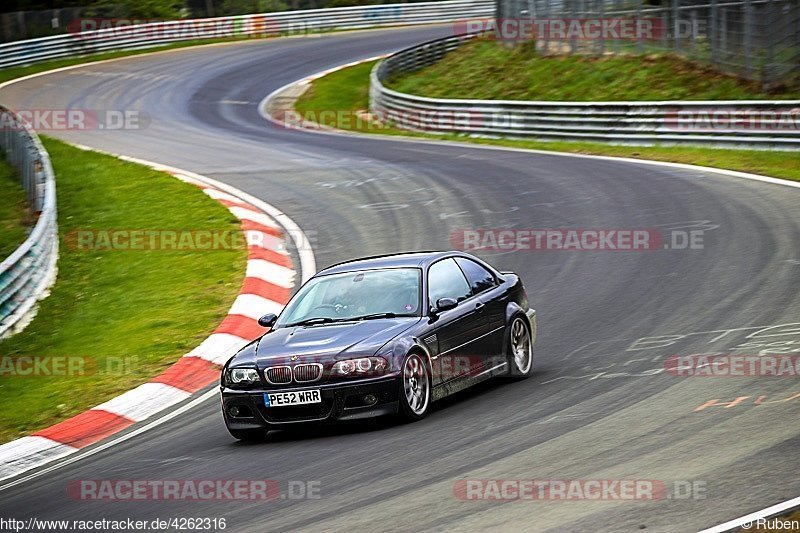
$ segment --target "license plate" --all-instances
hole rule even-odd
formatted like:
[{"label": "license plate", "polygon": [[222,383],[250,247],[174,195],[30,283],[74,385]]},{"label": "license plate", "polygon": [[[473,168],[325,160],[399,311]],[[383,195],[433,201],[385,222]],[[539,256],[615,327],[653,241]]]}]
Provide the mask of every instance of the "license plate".
[{"label": "license plate", "polygon": [[266,407],[271,407],[290,406],[318,403],[322,402],[319,388],[314,390],[295,391],[264,393],[264,399]]}]

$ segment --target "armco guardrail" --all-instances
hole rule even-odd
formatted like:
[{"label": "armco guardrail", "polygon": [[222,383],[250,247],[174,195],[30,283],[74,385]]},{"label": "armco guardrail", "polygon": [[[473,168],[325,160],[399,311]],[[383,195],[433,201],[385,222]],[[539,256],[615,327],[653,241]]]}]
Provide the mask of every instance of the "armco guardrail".
[{"label": "armco guardrail", "polygon": [[33,131],[11,111],[0,105],[1,124],[0,133],[0,146],[4,149],[7,161],[15,170],[27,194],[29,205],[39,213],[35,226],[22,245],[0,264],[0,337],[6,336],[22,329],[34,314],[37,302],[46,295],[56,276],[56,264],[58,253],[58,239],[55,180],[48,154]]},{"label": "armco guardrail", "polygon": [[453,36],[432,41],[397,52],[379,63],[372,71],[370,85],[370,110],[373,115],[407,129],[437,133],[454,133],[471,135],[551,140],[593,141],[643,145],[666,144],[710,145],[724,147],[795,150],[800,149],[800,100],[766,101],[656,101],[626,102],[576,102],[446,99],[422,97],[388,89],[384,84],[393,75],[412,72],[436,62],[447,53],[479,34]]},{"label": "armco guardrail", "polygon": [[[102,20],[94,30],[9,43],[0,45],[0,68],[33,63],[39,61],[90,54],[115,50],[144,48],[189,40],[303,34],[321,31],[361,29],[371,27],[446,22],[467,18],[492,16],[495,8],[493,0],[455,0],[451,1],[376,5],[283,12],[189,20],[176,20],[113,28],[105,28]],[[114,21],[105,21],[112,26]]]}]

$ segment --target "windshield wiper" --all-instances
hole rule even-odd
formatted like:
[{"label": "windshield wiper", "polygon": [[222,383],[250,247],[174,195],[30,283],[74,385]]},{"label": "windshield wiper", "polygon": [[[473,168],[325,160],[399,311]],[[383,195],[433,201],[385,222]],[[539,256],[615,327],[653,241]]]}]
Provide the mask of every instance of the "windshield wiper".
[{"label": "windshield wiper", "polygon": [[398,316],[396,313],[390,312],[384,312],[382,313],[375,313],[361,316],[353,317],[350,320],[356,321],[361,320],[365,320],[385,318],[394,318]]},{"label": "windshield wiper", "polygon": [[287,327],[299,326],[312,325],[317,324],[330,323],[335,321],[335,319],[328,317],[311,317],[291,324],[287,324]]},{"label": "windshield wiper", "polygon": [[361,316],[336,318],[326,317],[315,317],[309,318],[293,323],[285,325],[286,327],[301,326],[332,323],[357,321],[377,319],[388,318],[395,318],[399,316],[414,316],[412,315],[401,315],[391,312],[383,312],[381,313],[374,313]]}]

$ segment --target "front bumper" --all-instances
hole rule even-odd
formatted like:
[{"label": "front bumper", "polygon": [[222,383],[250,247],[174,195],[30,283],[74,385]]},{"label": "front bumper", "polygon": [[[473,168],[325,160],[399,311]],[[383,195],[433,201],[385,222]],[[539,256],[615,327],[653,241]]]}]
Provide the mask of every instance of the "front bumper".
[{"label": "front bumper", "polygon": [[[237,430],[267,428],[274,429],[290,424],[303,423],[318,423],[355,420],[396,413],[398,408],[399,376],[394,376],[351,382],[322,383],[305,386],[240,390],[225,387],[221,387],[222,407],[225,422],[229,429]],[[315,404],[292,406],[266,407],[263,394],[269,392],[303,391],[319,389],[322,402]],[[377,400],[370,405],[364,403],[364,396],[373,395]],[[235,417],[230,412],[234,406],[239,408],[239,414]]]}]

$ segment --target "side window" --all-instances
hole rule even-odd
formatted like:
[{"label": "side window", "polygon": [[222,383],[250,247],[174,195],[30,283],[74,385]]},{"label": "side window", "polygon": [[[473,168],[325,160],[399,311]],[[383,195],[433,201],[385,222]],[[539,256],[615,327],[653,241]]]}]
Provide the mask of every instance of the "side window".
[{"label": "side window", "polygon": [[470,296],[470,288],[461,270],[452,258],[442,260],[432,265],[429,270],[428,281],[429,302],[432,307],[441,298],[452,298],[460,301]]},{"label": "side window", "polygon": [[477,294],[493,287],[496,285],[494,277],[486,268],[471,260],[464,258],[456,258],[455,260],[463,271],[468,281],[473,294]]}]

